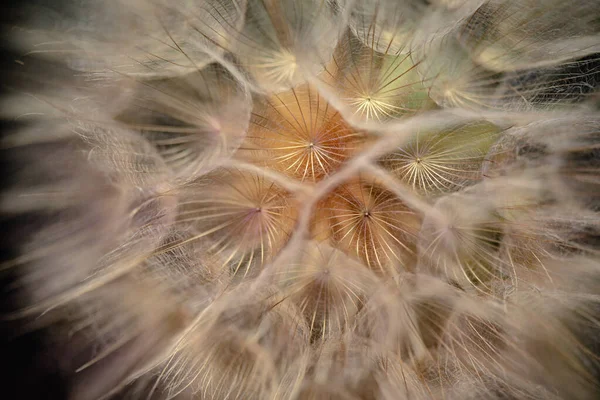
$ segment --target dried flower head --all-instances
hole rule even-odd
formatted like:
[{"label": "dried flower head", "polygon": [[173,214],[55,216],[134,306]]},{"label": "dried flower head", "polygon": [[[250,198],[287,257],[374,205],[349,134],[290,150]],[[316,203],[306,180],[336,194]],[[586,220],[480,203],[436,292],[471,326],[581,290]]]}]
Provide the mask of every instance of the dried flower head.
[{"label": "dried flower head", "polygon": [[16,333],[43,332],[44,351],[37,357],[64,378],[69,399],[282,399],[592,400],[600,397],[600,151],[600,8],[597,1],[469,0],[67,0],[28,7],[8,36],[17,58],[0,112],[10,129],[0,143],[7,160],[9,183],[0,196],[2,221],[7,223],[7,245],[15,254],[0,262],[0,274],[11,281],[8,292],[16,299],[2,319]]}]

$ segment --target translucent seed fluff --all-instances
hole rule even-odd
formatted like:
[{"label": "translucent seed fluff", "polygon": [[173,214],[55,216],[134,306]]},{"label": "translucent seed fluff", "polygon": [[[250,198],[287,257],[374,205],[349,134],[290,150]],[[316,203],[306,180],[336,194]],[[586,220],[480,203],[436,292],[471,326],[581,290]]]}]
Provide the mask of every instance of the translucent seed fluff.
[{"label": "translucent seed fluff", "polygon": [[172,400],[590,400],[600,399],[600,2],[593,0],[70,0],[33,0],[14,6],[3,26],[4,81],[0,109],[4,130],[0,146],[6,183],[0,191],[0,219],[4,231],[0,275],[6,300],[0,310],[0,331],[7,334],[8,398]]}]

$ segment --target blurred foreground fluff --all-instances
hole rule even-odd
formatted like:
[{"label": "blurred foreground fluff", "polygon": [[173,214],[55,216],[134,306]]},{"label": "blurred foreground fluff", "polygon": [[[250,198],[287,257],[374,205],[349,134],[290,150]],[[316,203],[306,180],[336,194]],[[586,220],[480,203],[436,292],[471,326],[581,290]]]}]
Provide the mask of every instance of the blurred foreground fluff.
[{"label": "blurred foreground fluff", "polygon": [[2,144],[18,167],[0,201],[3,214],[18,221],[19,256],[0,265],[4,272],[16,273],[21,306],[3,318],[23,321],[27,329],[44,329],[67,350],[61,354],[73,399],[121,398],[142,399],[596,399],[600,394],[600,100],[600,2],[589,0],[73,0],[65,7],[49,2],[26,10],[27,22],[12,29],[11,43],[20,50],[22,69],[2,107],[3,117],[17,122]]}]

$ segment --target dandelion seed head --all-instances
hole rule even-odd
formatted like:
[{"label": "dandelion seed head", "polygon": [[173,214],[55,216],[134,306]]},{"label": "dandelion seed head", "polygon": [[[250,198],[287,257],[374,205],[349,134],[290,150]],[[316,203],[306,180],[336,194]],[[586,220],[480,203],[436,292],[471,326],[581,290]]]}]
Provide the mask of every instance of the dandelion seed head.
[{"label": "dandelion seed head", "polygon": [[[7,227],[4,246],[17,252],[0,263],[0,275],[15,282],[5,291],[16,299],[2,320],[16,334],[33,332],[49,339],[31,361],[68,381],[69,398],[78,399],[357,399],[590,400],[598,397],[599,206],[597,97],[600,79],[598,7],[593,1],[469,0],[189,0],[77,1],[25,8],[23,23],[9,32],[10,43],[16,49],[1,113],[9,131],[0,148],[7,159],[8,187],[0,192],[0,218]],[[30,398],[38,383],[18,386],[22,397]]]}]

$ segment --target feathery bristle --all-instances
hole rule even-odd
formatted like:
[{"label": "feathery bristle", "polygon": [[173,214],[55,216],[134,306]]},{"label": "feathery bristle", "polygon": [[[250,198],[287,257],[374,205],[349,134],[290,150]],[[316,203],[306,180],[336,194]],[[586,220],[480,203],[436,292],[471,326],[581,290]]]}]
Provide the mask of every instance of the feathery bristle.
[{"label": "feathery bristle", "polygon": [[18,353],[33,367],[15,381],[20,398],[64,397],[47,393],[39,374],[65,378],[67,397],[74,400],[117,399],[427,400],[593,400],[600,395],[600,258],[600,117],[600,7],[592,0],[261,0],[68,0],[23,7],[22,20],[6,30],[11,63],[0,113],[8,129],[0,148],[6,159],[8,185],[0,194],[0,219],[7,227],[3,247],[15,252],[0,262],[0,277],[9,283],[5,292],[14,297],[0,319],[17,342],[32,334],[43,337],[43,349]]}]

